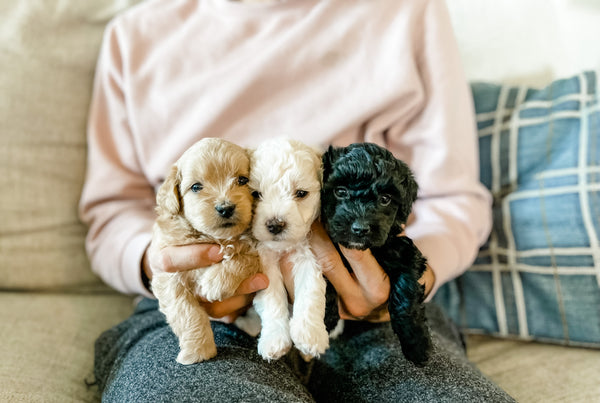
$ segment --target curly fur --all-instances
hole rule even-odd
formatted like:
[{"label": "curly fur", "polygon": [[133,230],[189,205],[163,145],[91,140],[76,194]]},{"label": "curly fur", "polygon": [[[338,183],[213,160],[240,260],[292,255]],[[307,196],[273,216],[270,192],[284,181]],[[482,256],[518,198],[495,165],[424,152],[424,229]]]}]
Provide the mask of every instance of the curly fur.
[{"label": "curly fur", "polygon": [[221,245],[224,256],[223,261],[206,268],[174,273],[153,272],[152,289],[159,301],[159,305],[173,331],[179,339],[180,352],[176,360],[182,364],[190,364],[213,358],[217,353],[208,315],[199,303],[197,297],[201,296],[209,301],[221,300],[232,296],[243,280],[261,270],[260,261],[253,240],[248,231],[252,218],[253,197],[247,184],[249,173],[249,157],[245,149],[224,140],[208,138],[200,141],[187,150],[173,166],[168,176],[157,192],[157,218],[154,228],[153,240],[159,248],[199,243],[213,243]]},{"label": "curly fur", "polygon": [[397,159],[386,149],[371,143],[360,143],[341,148],[330,147],[323,157],[323,169],[322,210],[321,219],[332,241],[347,248],[362,250],[370,249],[375,258],[389,277],[391,287],[388,305],[393,330],[399,338],[404,356],[417,365],[423,365],[428,359],[431,349],[431,340],[423,307],[424,287],[418,282],[426,267],[426,261],[409,237],[399,235],[402,231],[417,195],[418,187],[411,171],[405,163]]},{"label": "curly fur", "polygon": [[[258,350],[262,357],[268,360],[279,358],[287,352],[293,343],[306,358],[318,356],[328,348],[329,342],[327,331],[324,324],[326,284],[320,268],[309,246],[307,237],[312,223],[318,216],[320,211],[321,169],[321,153],[297,141],[282,139],[273,139],[261,144],[251,155],[251,166],[250,187],[255,191],[256,201],[252,232],[258,241],[258,248],[264,270],[269,278],[269,288],[258,293],[254,301],[254,306],[263,320],[263,326],[258,343]],[[294,266],[293,271],[295,300],[291,319],[289,319],[287,295],[278,262],[286,253]]]}]

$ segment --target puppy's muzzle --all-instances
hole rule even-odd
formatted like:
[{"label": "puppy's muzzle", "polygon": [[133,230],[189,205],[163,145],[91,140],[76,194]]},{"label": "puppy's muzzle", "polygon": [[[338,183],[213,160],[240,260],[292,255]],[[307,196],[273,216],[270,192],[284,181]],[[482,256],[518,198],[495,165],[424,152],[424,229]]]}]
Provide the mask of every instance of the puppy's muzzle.
[{"label": "puppy's muzzle", "polygon": [[228,203],[224,203],[216,206],[215,209],[219,215],[220,216],[227,219],[232,217],[234,213],[236,208],[235,204]]},{"label": "puppy's muzzle", "polygon": [[265,224],[268,230],[271,234],[276,235],[280,233],[284,230],[286,226],[286,222],[281,220],[277,218],[272,218],[268,220],[267,220]]},{"label": "puppy's muzzle", "polygon": [[370,225],[367,223],[362,222],[358,221],[356,221],[352,223],[351,227],[351,231],[354,235],[358,236],[363,237],[369,234],[371,231]]}]

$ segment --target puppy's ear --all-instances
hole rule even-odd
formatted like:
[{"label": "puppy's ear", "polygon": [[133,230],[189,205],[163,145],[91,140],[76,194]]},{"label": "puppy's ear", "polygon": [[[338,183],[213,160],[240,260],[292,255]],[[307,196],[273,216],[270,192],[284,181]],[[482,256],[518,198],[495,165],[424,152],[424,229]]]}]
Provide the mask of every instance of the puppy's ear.
[{"label": "puppy's ear", "polygon": [[168,176],[160,187],[157,194],[157,204],[160,211],[165,212],[171,215],[176,215],[180,213],[181,207],[181,195],[179,190],[179,186],[181,182],[181,175],[177,166],[173,165]]},{"label": "puppy's ear", "polygon": [[320,185],[324,184],[323,183],[323,151],[314,147],[310,147],[310,149],[313,155],[314,160],[314,164],[319,167],[318,172],[318,177]]},{"label": "puppy's ear", "polygon": [[251,148],[244,148],[244,150],[246,154],[250,161],[251,160],[252,160],[255,149]]},{"label": "puppy's ear", "polygon": [[322,156],[323,178],[323,182],[327,181],[329,176],[332,172],[334,163],[340,156],[344,148],[336,147],[330,145],[327,150]]},{"label": "puppy's ear", "polygon": [[397,213],[396,220],[398,225],[405,224],[412,209],[412,205],[416,201],[418,192],[418,185],[411,170],[406,163],[400,160],[396,160],[396,163],[394,179],[394,184],[400,196],[401,205]]}]

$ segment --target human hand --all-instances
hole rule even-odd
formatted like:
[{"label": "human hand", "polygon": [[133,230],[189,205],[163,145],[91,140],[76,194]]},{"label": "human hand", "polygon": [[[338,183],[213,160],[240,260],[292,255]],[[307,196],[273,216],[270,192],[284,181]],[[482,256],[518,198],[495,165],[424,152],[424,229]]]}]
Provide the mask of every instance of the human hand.
[{"label": "human hand", "polygon": [[[144,254],[142,260],[142,268],[147,277],[151,279],[153,273],[167,272],[172,273],[206,267],[219,262],[223,259],[219,246],[210,244],[195,244],[180,246],[170,246],[160,249],[154,248],[152,242]],[[245,312],[251,305],[256,292],[267,287],[269,278],[260,272],[244,280],[237,289],[232,297],[219,301],[209,302],[202,298],[197,299],[211,318],[226,323],[233,323],[237,317]]]},{"label": "human hand", "polygon": [[424,286],[424,299],[426,299],[429,295],[435,283],[436,277],[435,278],[435,273],[431,267],[427,264],[426,269],[423,274],[421,278],[419,279],[419,283]]},{"label": "human hand", "polygon": [[[369,250],[362,251],[349,249],[340,246],[340,250],[352,268],[353,272],[349,272],[345,266],[340,255],[320,223],[315,223],[312,227],[311,246],[317,260],[321,266],[324,274],[338,292],[338,309],[341,318],[349,320],[361,320],[373,322],[384,322],[390,320],[387,304],[390,292],[390,285],[388,277]],[[293,300],[293,289],[292,266],[285,258],[282,263],[282,271],[285,283],[291,300]],[[425,296],[430,292],[435,281],[434,271],[428,266],[419,282],[425,285]]]}]

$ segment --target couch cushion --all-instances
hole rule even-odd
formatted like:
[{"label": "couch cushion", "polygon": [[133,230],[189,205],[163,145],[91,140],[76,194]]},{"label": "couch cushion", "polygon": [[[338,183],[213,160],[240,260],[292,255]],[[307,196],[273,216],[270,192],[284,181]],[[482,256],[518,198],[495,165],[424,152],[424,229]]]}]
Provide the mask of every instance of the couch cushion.
[{"label": "couch cushion", "polygon": [[436,298],[459,324],[475,332],[580,345],[600,347],[600,244],[600,107],[598,101],[599,82],[595,73],[587,72],[571,78],[557,81],[543,89],[522,88],[479,83],[472,86],[480,138],[481,179],[494,195],[494,221],[491,235],[472,268],[464,275],[440,289]]},{"label": "couch cushion", "polygon": [[2,360],[0,367],[0,401],[5,402],[44,402],[99,401],[98,388],[86,386],[86,381],[93,381],[94,340],[105,330],[125,319],[134,310],[131,298],[115,294],[97,295],[81,295],[2,292],[0,296],[0,341],[0,356]]},{"label": "couch cushion", "polygon": [[582,348],[567,347],[547,344],[501,339],[477,335],[471,335],[467,341],[467,353],[470,360],[477,365],[480,370],[519,402],[597,402],[600,396],[600,384],[597,380],[597,376],[600,372],[600,351]]},{"label": "couch cushion", "polygon": [[3,17],[0,26],[0,94],[0,198],[0,270],[4,271],[0,279],[0,288],[51,288],[100,284],[90,270],[84,248],[85,227],[78,221],[77,206],[84,177],[86,149],[85,129],[94,69],[104,26],[114,14],[138,1],[132,0],[65,1],[61,0],[29,1],[0,0],[0,13]]}]

